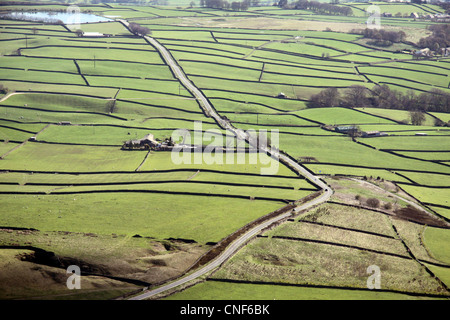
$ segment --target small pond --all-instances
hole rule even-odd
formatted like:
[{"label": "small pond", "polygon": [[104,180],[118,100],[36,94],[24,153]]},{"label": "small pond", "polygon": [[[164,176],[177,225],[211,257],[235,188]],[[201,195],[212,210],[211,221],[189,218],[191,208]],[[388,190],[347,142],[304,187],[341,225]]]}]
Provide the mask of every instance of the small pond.
[{"label": "small pond", "polygon": [[2,14],[0,17],[3,18],[11,18],[15,20],[33,21],[40,22],[44,22],[53,23],[59,20],[66,24],[75,24],[90,23],[99,22],[112,21],[111,19],[104,17],[88,13],[61,12],[54,12],[34,11],[32,12],[13,12],[6,14]]}]

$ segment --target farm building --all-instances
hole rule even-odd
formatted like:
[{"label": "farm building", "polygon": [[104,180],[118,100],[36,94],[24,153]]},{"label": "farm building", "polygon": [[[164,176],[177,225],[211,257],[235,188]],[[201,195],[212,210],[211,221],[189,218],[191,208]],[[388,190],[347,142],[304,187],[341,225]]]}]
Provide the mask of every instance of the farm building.
[{"label": "farm building", "polygon": [[335,131],[341,133],[348,133],[352,131],[356,131],[359,129],[355,126],[337,126],[336,128],[335,126]]},{"label": "farm building", "polygon": [[153,135],[151,134],[147,134],[146,136],[140,139],[135,139],[126,141],[122,146],[123,151],[124,150],[141,149],[153,149],[159,146],[161,144],[156,140],[155,140]]},{"label": "farm building", "polygon": [[153,134],[148,134],[140,139],[134,139],[126,141],[122,146],[122,150],[169,150],[173,147],[173,143],[171,138],[164,141],[160,142],[154,138]]},{"label": "farm building", "polygon": [[434,15],[434,19],[431,19],[435,22],[449,22],[450,20],[450,16],[449,14],[439,13]]},{"label": "farm building", "polygon": [[412,52],[413,58],[415,58],[417,59],[421,57],[426,58],[426,57],[430,57],[434,55],[433,51],[432,51],[428,48],[423,48],[425,49],[417,50],[413,50]]},{"label": "farm building", "polygon": [[377,131],[366,131],[361,133],[361,137],[366,138],[375,137],[386,136],[387,134],[383,132]]},{"label": "farm building", "polygon": [[83,32],[78,36],[85,37],[110,37],[113,35],[109,34],[105,34],[97,32]]}]

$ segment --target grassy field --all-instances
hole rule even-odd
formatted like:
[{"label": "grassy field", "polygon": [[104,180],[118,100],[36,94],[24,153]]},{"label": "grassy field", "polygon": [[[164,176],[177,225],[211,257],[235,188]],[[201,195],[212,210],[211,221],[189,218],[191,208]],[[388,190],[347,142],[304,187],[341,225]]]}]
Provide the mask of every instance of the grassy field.
[{"label": "grassy field", "polygon": [[[366,271],[367,267],[373,264],[378,265],[383,271],[383,288],[395,290],[405,291],[405,285],[412,291],[439,292],[439,287],[431,277],[424,283],[412,281],[415,276],[424,279],[425,274],[418,265],[405,259],[368,253],[363,254],[351,249],[330,246],[302,241],[261,238],[241,251],[240,255],[229,261],[228,265],[219,272],[215,273],[214,277],[250,281],[248,282],[262,281],[282,283],[327,285],[345,287],[357,287],[362,288],[366,287],[367,275]],[[399,278],[400,270],[406,270],[403,280]],[[339,260],[339,264],[332,263]]]},{"label": "grassy field", "polygon": [[[4,226],[35,228],[42,231],[64,231],[100,234],[120,234],[130,236],[137,234],[161,240],[171,238],[191,239],[203,244],[218,241],[235,230],[264,214],[283,206],[283,202],[253,201],[249,200],[217,197],[215,199],[207,196],[170,195],[145,193],[130,193],[110,192],[112,193],[66,195],[62,194],[46,195],[2,195],[2,222]],[[16,215],[11,215],[11,212],[20,213],[20,217]],[[246,214],[241,213],[245,206]],[[197,221],[196,225],[191,224],[193,220]],[[169,216],[172,223],[168,223]]]},{"label": "grassy field", "polygon": [[[413,299],[437,299],[443,291],[438,282],[422,273],[423,269],[418,262],[410,257],[406,250],[411,250],[416,258],[430,262],[448,263],[447,251],[442,244],[448,233],[445,229],[432,228],[410,222],[377,212],[333,204],[326,204],[268,230],[260,237],[255,239],[204,282],[174,295],[168,299],[201,299],[201,294],[212,299],[222,298],[227,299],[237,298],[244,299],[243,289],[257,299],[281,299],[285,300],[322,299],[356,299],[352,294],[357,294],[358,299],[412,299],[407,293],[422,292]],[[381,273],[381,288],[384,292],[375,293],[378,290],[367,290],[366,280],[370,272],[366,271],[369,265],[379,266]],[[429,263],[425,263],[444,283],[448,284],[448,270]],[[216,291],[226,288],[232,292],[221,294]],[[399,276],[397,268],[408,271]],[[349,291],[358,288],[362,291]],[[270,286],[271,290],[266,290]]]},{"label": "grassy field", "polygon": [[330,288],[313,288],[298,286],[291,286],[268,284],[228,283],[216,281],[212,280],[201,283],[185,291],[180,292],[168,297],[167,300],[216,300],[220,299],[229,300],[246,300],[249,296],[256,300],[379,300],[405,300],[428,299],[425,297],[412,297],[405,294],[393,293],[382,293],[374,291],[336,289]]},{"label": "grassy field", "polygon": [[448,254],[448,250],[445,249],[445,244],[449,236],[449,232],[446,230],[437,229],[433,228],[427,228],[425,232],[425,236],[427,248],[428,248],[433,256],[442,261],[447,263],[450,261],[450,257]]}]

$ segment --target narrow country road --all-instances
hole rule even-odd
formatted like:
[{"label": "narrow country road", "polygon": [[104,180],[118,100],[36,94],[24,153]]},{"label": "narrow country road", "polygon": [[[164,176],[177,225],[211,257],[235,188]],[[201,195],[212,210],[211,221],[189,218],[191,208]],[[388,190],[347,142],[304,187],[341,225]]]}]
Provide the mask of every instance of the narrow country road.
[{"label": "narrow country road", "polygon": [[[235,253],[237,252],[240,247],[267,227],[274,223],[291,216],[292,212],[287,212],[283,214],[266,221],[248,231],[237,239],[225,249],[222,253],[209,263],[193,273],[155,289],[148,290],[129,299],[131,300],[143,300],[177,287],[195,279],[213,270],[218,267]],[[201,106],[210,116],[214,118],[221,127],[234,133],[238,138],[249,142],[249,137],[243,130],[233,127],[230,122],[221,117],[210,104],[208,100],[198,88],[189,80],[168,50],[152,37],[146,36],[144,38],[156,48],[175,75],[199,102]],[[314,175],[296,162],[290,158],[278,152],[278,150],[270,147],[264,147],[258,146],[261,152],[265,152],[275,158],[283,161],[291,166],[299,175],[303,175],[324,191],[320,196],[295,208],[293,212],[298,212],[327,201],[333,193],[330,187],[326,184],[318,177]],[[118,21],[128,28],[129,22],[118,18]]]}]

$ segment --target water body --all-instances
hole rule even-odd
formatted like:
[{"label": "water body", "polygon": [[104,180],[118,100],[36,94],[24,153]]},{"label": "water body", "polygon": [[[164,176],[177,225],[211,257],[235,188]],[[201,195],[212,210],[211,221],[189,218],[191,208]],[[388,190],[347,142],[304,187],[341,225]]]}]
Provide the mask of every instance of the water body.
[{"label": "water body", "polygon": [[57,21],[61,21],[65,24],[75,24],[90,23],[99,22],[112,21],[112,19],[92,14],[73,11],[71,12],[48,12],[40,11],[38,12],[13,12],[6,14],[0,16],[0,17],[5,18],[10,18],[14,19],[27,21],[46,22],[53,23]]}]

